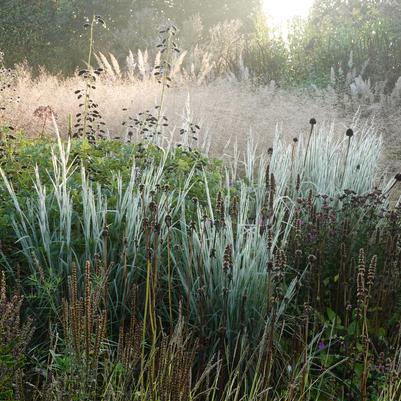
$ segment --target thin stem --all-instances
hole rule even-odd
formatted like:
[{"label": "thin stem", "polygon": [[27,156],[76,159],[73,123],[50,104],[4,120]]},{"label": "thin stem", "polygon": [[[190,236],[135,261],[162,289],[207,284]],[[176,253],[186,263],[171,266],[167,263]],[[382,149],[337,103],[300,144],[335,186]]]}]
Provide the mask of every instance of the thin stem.
[{"label": "thin stem", "polygon": [[351,142],[351,137],[349,137],[347,148],[346,156],[344,166],[343,174],[342,178],[341,189],[343,189],[345,180],[345,175],[348,161],[349,153]]},{"label": "thin stem", "polygon": [[[89,82],[90,76],[89,74],[86,79],[85,97],[84,102],[83,129],[84,141],[87,141],[86,129],[87,127],[87,119],[89,108],[89,97],[91,86]],[[94,26],[96,22],[96,18],[94,15],[90,26],[89,45],[89,50],[88,54],[87,67],[90,71],[93,48],[93,42]]]},{"label": "thin stem", "polygon": [[309,134],[307,146],[305,154],[304,159],[303,167],[305,168],[307,157],[309,150],[311,139],[313,132],[314,128],[314,124],[311,124],[311,127],[310,134]]}]

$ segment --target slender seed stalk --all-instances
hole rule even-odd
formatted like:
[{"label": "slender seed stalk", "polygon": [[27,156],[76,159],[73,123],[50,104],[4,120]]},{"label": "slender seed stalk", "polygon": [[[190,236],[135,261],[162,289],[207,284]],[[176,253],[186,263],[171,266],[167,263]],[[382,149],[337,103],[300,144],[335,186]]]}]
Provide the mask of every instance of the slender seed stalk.
[{"label": "slender seed stalk", "polygon": [[343,189],[345,181],[345,178],[348,161],[350,148],[351,144],[351,139],[354,134],[352,129],[348,129],[346,133],[347,137],[348,137],[348,141],[346,155],[344,163],[344,167],[343,172],[341,184],[341,189]]},{"label": "slender seed stalk", "polygon": [[[89,107],[89,99],[91,88],[90,81],[90,76],[89,72],[86,80],[87,80],[85,88],[84,101],[83,126],[84,144],[86,145],[88,144],[87,133],[86,131],[87,127],[87,122]],[[90,71],[93,50],[94,34],[94,28],[96,21],[96,16],[93,16],[92,21],[90,25],[89,42],[89,48],[88,52],[87,67]]]},{"label": "slender seed stalk", "polygon": [[311,129],[309,135],[306,149],[304,158],[303,167],[305,168],[310,145],[312,135],[314,130],[314,126],[316,125],[316,119],[312,118],[310,121]]}]

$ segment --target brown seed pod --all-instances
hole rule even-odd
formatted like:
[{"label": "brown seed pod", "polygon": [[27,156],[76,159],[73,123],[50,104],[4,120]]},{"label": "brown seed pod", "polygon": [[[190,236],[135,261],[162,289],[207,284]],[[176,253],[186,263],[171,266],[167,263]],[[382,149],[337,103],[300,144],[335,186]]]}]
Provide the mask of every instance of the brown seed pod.
[{"label": "brown seed pod", "polygon": [[308,259],[309,263],[313,264],[317,262],[317,258],[316,256],[311,254],[311,255],[308,256]]},{"label": "brown seed pod", "polygon": [[354,135],[354,131],[350,128],[348,130],[347,128],[346,135],[346,136],[350,138]]}]

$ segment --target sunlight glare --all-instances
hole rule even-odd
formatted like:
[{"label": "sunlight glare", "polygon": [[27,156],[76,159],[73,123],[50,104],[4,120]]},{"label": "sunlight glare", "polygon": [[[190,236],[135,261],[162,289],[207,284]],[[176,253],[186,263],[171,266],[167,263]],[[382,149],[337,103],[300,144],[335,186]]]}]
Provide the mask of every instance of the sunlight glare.
[{"label": "sunlight glare", "polygon": [[263,7],[265,12],[272,20],[274,24],[280,27],[284,28],[289,19],[298,16],[302,17],[306,17],[312,5],[314,0],[264,0]]}]

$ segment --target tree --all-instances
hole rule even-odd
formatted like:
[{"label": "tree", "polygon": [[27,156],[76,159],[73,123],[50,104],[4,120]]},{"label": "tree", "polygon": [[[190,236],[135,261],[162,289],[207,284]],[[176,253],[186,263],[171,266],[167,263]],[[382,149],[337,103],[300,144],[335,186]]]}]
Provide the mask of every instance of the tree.
[{"label": "tree", "polygon": [[249,20],[259,5],[261,0],[231,0],[231,2],[210,0],[115,0],[111,1],[97,0],[20,0],[2,0],[0,11],[0,49],[5,52],[5,61],[8,66],[26,59],[33,66],[44,65],[52,71],[71,72],[77,65],[81,65],[84,58],[87,40],[83,25],[86,18],[91,18],[94,14],[102,16],[106,22],[107,29],[97,31],[95,39],[99,50],[125,54],[128,50],[153,45],[160,23],[173,22],[179,26],[195,14],[199,14],[206,28],[226,19],[240,19],[249,25]]},{"label": "tree", "polygon": [[[401,18],[400,6],[398,2],[385,2],[381,0],[315,0],[308,19],[300,28],[299,24],[290,35],[290,48],[295,74],[302,81],[319,81],[323,84],[328,84],[331,67],[341,68],[345,72],[354,67],[357,74],[363,70],[366,77],[371,78],[373,82],[388,80],[388,88],[392,87],[395,81],[401,74],[400,58],[401,54],[401,38],[400,34]],[[351,52],[353,62],[351,68],[348,64]]]}]

